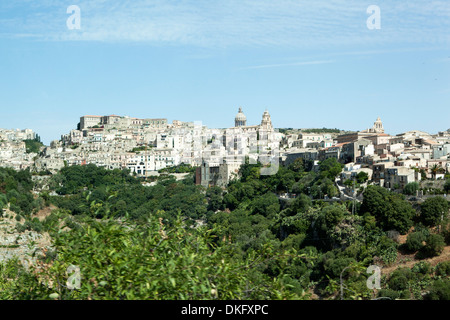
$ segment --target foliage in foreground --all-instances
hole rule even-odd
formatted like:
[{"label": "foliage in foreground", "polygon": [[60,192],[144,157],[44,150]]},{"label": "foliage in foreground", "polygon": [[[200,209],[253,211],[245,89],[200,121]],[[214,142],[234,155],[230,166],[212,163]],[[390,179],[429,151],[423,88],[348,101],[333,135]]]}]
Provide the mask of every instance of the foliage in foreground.
[{"label": "foliage in foreground", "polygon": [[[82,222],[71,223],[71,228],[53,230],[54,250],[30,266],[28,272],[16,261],[0,265],[0,299],[115,299],[150,299],[154,300],[199,299],[300,299],[302,295],[290,290],[290,285],[284,283],[284,273],[276,278],[272,278],[257,271],[259,265],[274,259],[282,266],[293,260],[306,258],[293,250],[284,253],[276,252],[268,244],[259,252],[251,252],[246,260],[234,259],[232,255],[233,246],[227,242],[213,241],[212,231],[203,228],[195,229],[186,226],[179,217],[172,226],[165,226],[162,219],[155,217],[149,217],[146,224],[137,225],[124,221],[84,218]],[[75,280],[71,286],[77,288],[76,274],[67,269],[71,266],[79,267],[80,274],[79,289],[69,290],[67,280]]]}]

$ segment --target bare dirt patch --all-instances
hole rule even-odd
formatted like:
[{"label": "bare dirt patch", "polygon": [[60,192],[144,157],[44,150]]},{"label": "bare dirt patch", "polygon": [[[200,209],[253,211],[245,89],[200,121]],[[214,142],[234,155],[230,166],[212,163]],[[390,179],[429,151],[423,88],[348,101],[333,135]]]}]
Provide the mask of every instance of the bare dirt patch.
[{"label": "bare dirt patch", "polygon": [[[441,255],[435,257],[423,259],[419,259],[415,258],[415,254],[406,255],[400,254],[397,258],[397,262],[389,267],[385,267],[381,269],[382,274],[388,274],[394,272],[398,268],[402,268],[404,267],[411,268],[417,263],[422,261],[430,263],[431,266],[435,267],[438,263],[450,260],[450,246],[446,246],[441,254]],[[410,261],[402,262],[406,260]]]},{"label": "bare dirt patch", "polygon": [[44,219],[50,215],[52,211],[57,209],[57,207],[51,204],[49,207],[46,207],[37,212],[33,217],[35,217],[39,219],[41,221],[46,220]]}]

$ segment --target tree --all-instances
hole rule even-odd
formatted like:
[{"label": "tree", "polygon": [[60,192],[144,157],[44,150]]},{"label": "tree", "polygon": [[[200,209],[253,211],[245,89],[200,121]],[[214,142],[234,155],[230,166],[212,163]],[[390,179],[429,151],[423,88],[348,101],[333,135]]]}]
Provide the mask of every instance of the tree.
[{"label": "tree", "polygon": [[358,173],[356,177],[356,180],[359,184],[364,183],[368,180],[368,177],[369,179],[368,173],[367,173],[363,171],[362,171]]},{"label": "tree", "polygon": [[338,162],[336,158],[327,158],[327,159],[319,163],[319,171],[322,176],[330,179],[333,180],[341,173],[343,166],[342,164]]},{"label": "tree", "polygon": [[415,211],[409,203],[404,200],[403,196],[387,190],[379,186],[375,186],[369,185],[364,192],[364,197],[361,209],[361,214],[369,213],[375,217],[379,226],[386,231],[391,230],[395,230],[404,235],[412,225],[412,219],[415,215]]},{"label": "tree", "polygon": [[251,202],[250,207],[252,214],[259,214],[265,217],[272,218],[280,211],[280,206],[279,201],[276,195],[269,192],[265,194],[256,198]]},{"label": "tree", "polygon": [[246,163],[241,166],[239,170],[239,176],[241,177],[241,181],[244,182],[248,181],[252,179],[259,179],[260,175],[260,171],[261,165],[260,163],[254,164],[250,164],[248,159],[247,157],[245,161]]},{"label": "tree", "polygon": [[333,182],[333,181],[326,177],[325,177],[314,182],[313,186],[311,187],[310,192],[313,197],[317,199],[322,199],[326,195],[331,198],[338,195],[338,190],[335,186]]},{"label": "tree", "polygon": [[238,201],[233,193],[226,193],[223,198],[223,200],[225,207],[230,209],[231,210],[235,210],[239,205],[239,201]]},{"label": "tree", "polygon": [[343,183],[346,187],[350,189],[354,188],[354,187],[356,184],[354,180],[352,179],[348,179],[343,182]]},{"label": "tree", "polygon": [[430,169],[430,170],[432,174],[433,179],[436,179],[437,174],[440,173],[444,173],[445,171],[442,167],[437,164],[434,164]]},{"label": "tree", "polygon": [[438,225],[441,221],[447,217],[449,208],[448,203],[446,199],[442,197],[433,197],[429,198],[422,203],[420,211],[420,218],[423,223],[428,226],[434,226]]},{"label": "tree", "polygon": [[222,206],[223,198],[222,193],[223,193],[221,188],[216,186],[216,187],[207,188],[206,195],[208,199],[208,210],[210,210],[214,212],[218,210],[223,209],[223,204]]},{"label": "tree", "polygon": [[302,158],[298,158],[296,159],[295,159],[293,163],[292,163],[288,166],[289,170],[291,170],[295,172],[303,172],[305,168],[304,167],[303,159]]},{"label": "tree", "polygon": [[447,179],[444,185],[444,191],[448,193],[449,191],[450,193],[450,179]]},{"label": "tree", "polygon": [[312,200],[308,196],[304,194],[300,194],[300,196],[299,196],[292,202],[291,207],[294,211],[299,212],[306,212],[312,205]]},{"label": "tree", "polygon": [[425,169],[421,169],[419,170],[421,175],[421,180],[427,180],[427,175]]},{"label": "tree", "polygon": [[120,216],[126,215],[125,214],[127,210],[127,205],[125,201],[123,200],[118,200],[114,207],[115,214],[116,214]]},{"label": "tree", "polygon": [[348,212],[344,205],[332,205],[324,207],[321,211],[321,212],[323,216],[325,224],[325,229],[330,229],[335,226],[340,222],[341,222],[344,217]]},{"label": "tree", "polygon": [[408,183],[404,188],[403,193],[409,195],[415,195],[416,193],[419,189],[419,184],[416,182],[410,182],[412,183]]}]

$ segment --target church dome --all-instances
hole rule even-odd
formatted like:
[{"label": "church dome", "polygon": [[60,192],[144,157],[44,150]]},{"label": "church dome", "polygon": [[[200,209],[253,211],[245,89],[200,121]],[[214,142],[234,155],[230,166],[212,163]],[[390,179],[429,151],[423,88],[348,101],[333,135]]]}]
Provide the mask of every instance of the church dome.
[{"label": "church dome", "polygon": [[242,111],[242,108],[239,108],[239,111],[235,118],[235,120],[244,121],[246,121],[246,117]]},{"label": "church dome", "polygon": [[242,126],[246,126],[246,117],[242,111],[242,108],[239,108],[239,111],[235,118],[235,126],[237,127]]}]

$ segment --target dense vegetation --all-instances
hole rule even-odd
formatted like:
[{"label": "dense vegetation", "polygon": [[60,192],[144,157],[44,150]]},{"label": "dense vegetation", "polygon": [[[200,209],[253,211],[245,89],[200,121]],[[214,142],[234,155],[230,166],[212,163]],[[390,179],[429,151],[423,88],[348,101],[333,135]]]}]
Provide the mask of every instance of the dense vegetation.
[{"label": "dense vegetation", "polygon": [[[367,288],[367,267],[373,264],[389,266],[395,262],[399,253],[412,253],[421,259],[438,256],[450,241],[448,229],[448,202],[442,197],[431,198],[421,204],[410,204],[403,195],[370,184],[365,190],[363,203],[323,201],[324,196],[333,197],[339,195],[334,180],[343,167],[334,159],[327,159],[317,166],[299,159],[288,167],[280,167],[275,175],[260,175],[261,165],[244,164],[240,171],[240,179],[232,181],[225,190],[218,187],[204,188],[195,184],[192,174],[180,181],[169,175],[159,177],[155,186],[147,187],[127,171],[115,170],[110,171],[90,165],[66,167],[51,177],[50,188],[59,195],[41,194],[42,200],[59,208],[42,221],[29,217],[26,223],[17,226],[49,233],[53,240],[52,249],[34,263],[28,272],[16,260],[0,265],[0,298],[9,299],[309,299],[313,293],[325,298],[340,298],[340,277],[344,282],[343,299],[368,299],[378,297],[410,299],[450,299],[449,261],[432,266],[424,260],[409,268],[399,269],[382,278],[382,290],[375,292]],[[32,187],[29,171],[16,172],[5,169],[0,196],[12,204],[8,191],[17,190],[26,197]],[[67,268],[72,265],[79,266],[81,276],[80,289],[70,290],[65,283],[68,277]],[[399,246],[398,239],[399,234],[408,235],[406,244]],[[296,193],[296,198],[281,198],[285,192]]]},{"label": "dense vegetation", "polygon": [[40,197],[34,198],[31,192],[33,188],[33,183],[31,179],[31,175],[29,171],[17,171],[7,168],[0,168],[0,208],[5,208],[9,203],[10,209],[20,215],[31,215],[31,213],[41,209],[44,204],[44,200]]},{"label": "dense vegetation", "polygon": [[40,139],[40,138],[37,134],[35,139],[32,139],[24,140],[26,147],[26,152],[29,153],[38,153],[40,152],[40,148],[44,146]]},{"label": "dense vegetation", "polygon": [[191,173],[195,172],[195,167],[193,167],[187,164],[181,163],[180,165],[165,168],[158,171],[160,173]]}]

